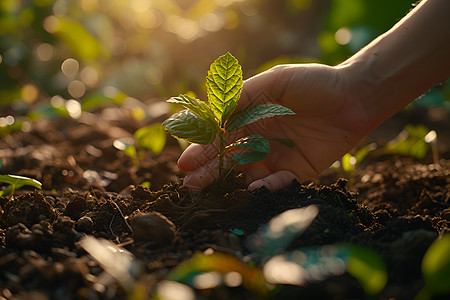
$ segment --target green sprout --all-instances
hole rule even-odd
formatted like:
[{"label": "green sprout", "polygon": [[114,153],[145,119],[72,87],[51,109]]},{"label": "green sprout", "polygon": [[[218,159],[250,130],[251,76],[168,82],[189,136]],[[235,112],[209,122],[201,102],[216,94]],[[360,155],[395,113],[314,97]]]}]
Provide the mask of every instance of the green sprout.
[{"label": "green sprout", "polygon": [[134,138],[121,138],[117,139],[113,142],[113,146],[117,149],[123,151],[124,154],[131,158],[136,165],[139,165],[144,158],[144,152],[147,150],[151,152],[154,156],[158,156],[164,148],[166,143],[166,133],[164,129],[160,123],[156,123],[149,126],[143,127],[137,130],[134,134]]},{"label": "green sprout", "polygon": [[415,299],[420,300],[430,299],[435,295],[444,295],[450,292],[450,234],[446,233],[440,238],[433,242],[424,255],[422,262],[422,272],[425,285],[416,297]]},{"label": "green sprout", "polygon": [[[206,145],[211,144],[216,149],[219,162],[219,177],[223,178],[225,174],[224,162],[226,154],[236,162],[234,166],[261,161],[270,153],[270,145],[268,140],[261,135],[255,134],[241,138],[228,145],[227,140],[235,134],[237,129],[267,117],[296,114],[291,110],[278,104],[263,104],[252,106],[233,114],[239,100],[243,84],[242,71],[237,59],[228,52],[214,61],[211,65],[206,80],[208,102],[201,101],[182,94],[178,97],[171,98],[167,102],[180,104],[186,110],[174,114],[163,123],[164,128],[173,136],[178,139],[183,139],[193,143]],[[293,142],[282,139],[273,139],[287,145]]]},{"label": "green sprout", "polygon": [[15,175],[0,175],[0,183],[5,183],[9,185],[3,190],[0,190],[0,197],[4,196],[5,195],[11,195],[15,192],[14,191],[26,185],[35,187],[39,189],[41,189],[42,185],[40,182],[34,179],[26,177]]}]

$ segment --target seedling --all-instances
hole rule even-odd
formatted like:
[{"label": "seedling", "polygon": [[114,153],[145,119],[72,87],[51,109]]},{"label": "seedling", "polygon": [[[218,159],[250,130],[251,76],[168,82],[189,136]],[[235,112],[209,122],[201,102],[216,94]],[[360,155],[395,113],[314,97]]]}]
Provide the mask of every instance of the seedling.
[{"label": "seedling", "polygon": [[0,175],[0,182],[7,183],[8,185],[5,189],[0,191],[0,197],[6,195],[11,195],[15,192],[14,191],[26,185],[35,187],[41,189],[42,185],[40,182],[34,179],[26,177],[14,175]]},{"label": "seedling", "polygon": [[[227,142],[239,128],[265,118],[284,115],[295,115],[293,111],[279,104],[263,104],[252,106],[233,114],[237,105],[243,85],[242,70],[237,59],[228,52],[214,61],[211,65],[206,80],[208,102],[192,98],[185,94],[169,99],[168,102],[182,105],[186,109],[173,115],[163,123],[164,128],[173,136],[178,139],[183,139],[193,143],[213,146],[217,152],[219,164],[218,169],[220,178],[225,177],[224,161],[226,154],[236,162],[234,166],[261,161],[265,158],[270,151],[270,145],[268,140],[259,134],[250,135],[239,139],[229,144]],[[282,139],[273,139],[286,144],[293,142]]]},{"label": "seedling", "polygon": [[166,142],[166,133],[160,123],[156,123],[149,126],[143,127],[137,130],[134,134],[134,139],[130,138],[125,138],[117,139],[113,142],[113,146],[117,149],[122,151],[129,157],[133,160],[136,165],[139,165],[144,158],[144,151],[147,150],[151,152],[154,156],[158,156],[162,151],[165,146]]},{"label": "seedling", "polygon": [[416,297],[417,300],[431,299],[435,295],[444,295],[450,293],[450,287],[448,283],[450,282],[450,234],[446,233],[440,238],[433,242],[424,255],[422,262],[422,272],[425,283],[425,285]]}]

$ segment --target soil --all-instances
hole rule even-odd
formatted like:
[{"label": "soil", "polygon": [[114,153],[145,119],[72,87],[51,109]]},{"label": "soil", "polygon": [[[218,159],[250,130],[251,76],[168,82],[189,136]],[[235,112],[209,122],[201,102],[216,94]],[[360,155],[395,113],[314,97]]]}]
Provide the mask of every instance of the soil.
[{"label": "soil", "polygon": [[[450,155],[445,130],[450,128],[447,117],[435,122],[424,116],[422,121],[438,131],[440,160],[435,165],[430,154],[422,160],[374,151],[358,166],[350,183],[330,169],[311,182],[301,183],[295,181],[287,188],[271,194],[265,187],[250,193],[246,188],[243,174],[234,174],[225,182],[217,183],[198,193],[192,193],[182,186],[182,174],[175,164],[181,151],[177,141],[169,139],[163,154],[155,157],[148,153],[138,163],[113,146],[114,139],[132,136],[133,132],[144,124],[127,117],[113,120],[97,115],[84,115],[79,119],[38,120],[26,131],[10,133],[0,140],[1,173],[27,176],[39,180],[44,186],[38,191],[25,187],[15,192],[13,197],[0,197],[1,210],[0,229],[0,299],[144,299],[129,294],[125,286],[105,272],[106,267],[79,242],[86,236],[108,240],[131,253],[140,268],[136,280],[149,298],[154,295],[157,287],[175,268],[198,253],[215,251],[245,260],[253,253],[248,241],[275,216],[290,209],[317,205],[319,213],[310,226],[289,245],[289,250],[335,244],[349,244],[366,246],[381,255],[388,270],[388,283],[376,299],[411,299],[424,287],[420,264],[428,246],[450,229]],[[361,285],[348,273],[311,281],[302,286],[287,285],[279,288],[273,299],[327,299],[366,298]],[[195,289],[198,299],[255,299],[261,297],[245,287],[228,287],[221,285],[208,289]],[[411,113],[397,115],[361,143],[377,142],[380,146],[410,120]],[[138,185],[147,181],[151,183],[150,189]]]}]

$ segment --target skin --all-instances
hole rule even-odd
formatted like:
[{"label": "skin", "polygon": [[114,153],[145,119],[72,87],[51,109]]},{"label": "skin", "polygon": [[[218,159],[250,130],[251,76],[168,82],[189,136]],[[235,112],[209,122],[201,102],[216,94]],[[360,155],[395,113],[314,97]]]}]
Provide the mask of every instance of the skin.
[{"label": "skin", "polygon": [[[432,87],[449,77],[450,73],[450,0],[430,0],[422,2],[392,28],[338,66],[329,66],[318,64],[294,64],[277,66],[245,81],[237,110],[243,109],[245,106],[269,102],[281,104],[293,110],[297,115],[266,119],[262,124],[249,125],[242,134],[261,134],[267,138],[278,137],[288,138],[294,141],[296,147],[292,148],[271,141],[271,152],[263,162],[241,166],[238,170],[246,173],[250,191],[265,185],[271,192],[288,186],[294,178],[302,182],[313,178],[354,147],[359,140],[409,103]],[[188,147],[180,157],[178,163],[181,170],[188,173],[184,180],[184,185],[192,190],[200,190],[213,182],[218,177],[216,152],[209,146],[193,144]]]}]

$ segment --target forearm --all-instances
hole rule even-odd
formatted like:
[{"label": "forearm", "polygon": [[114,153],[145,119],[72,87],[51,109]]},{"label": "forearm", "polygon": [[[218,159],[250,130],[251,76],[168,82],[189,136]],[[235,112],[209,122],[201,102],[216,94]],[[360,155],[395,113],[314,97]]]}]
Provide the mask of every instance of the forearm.
[{"label": "forearm", "polygon": [[421,3],[390,30],[376,39],[345,62],[338,66],[348,76],[350,85],[356,86],[357,99],[367,117],[367,131],[372,130],[406,105],[432,87],[449,77],[450,73],[450,0],[428,0]]}]

